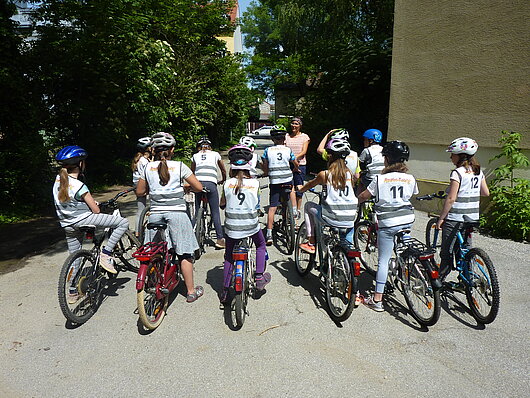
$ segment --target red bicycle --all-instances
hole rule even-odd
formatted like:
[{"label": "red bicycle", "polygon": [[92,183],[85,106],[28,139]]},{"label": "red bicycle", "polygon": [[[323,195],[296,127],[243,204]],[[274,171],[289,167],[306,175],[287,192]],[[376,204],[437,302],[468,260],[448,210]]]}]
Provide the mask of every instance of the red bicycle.
[{"label": "red bicycle", "polygon": [[161,323],[166,313],[168,305],[170,293],[177,287],[180,281],[180,265],[176,258],[176,254],[173,248],[168,250],[168,242],[162,238],[163,233],[167,226],[165,223],[150,223],[145,227],[157,231],[152,242],[149,242],[140,247],[133,255],[140,263],[136,283],[138,314],[141,322],[146,329],[153,330],[157,328]]}]

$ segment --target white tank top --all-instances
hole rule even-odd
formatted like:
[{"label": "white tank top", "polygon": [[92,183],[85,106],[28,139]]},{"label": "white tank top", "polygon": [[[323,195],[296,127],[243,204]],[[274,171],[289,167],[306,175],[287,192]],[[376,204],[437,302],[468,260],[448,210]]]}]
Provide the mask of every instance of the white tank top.
[{"label": "white tank top", "polygon": [[460,185],[458,191],[457,198],[447,216],[447,219],[453,221],[464,221],[464,214],[474,221],[479,221],[480,190],[482,181],[484,178],[482,171],[477,176],[471,171],[467,172],[464,167],[460,167],[452,171],[450,178],[452,180],[458,181]]},{"label": "white tank top", "polygon": [[217,183],[218,179],[218,162],[221,158],[219,153],[211,150],[204,151],[200,151],[193,155],[192,159],[196,166],[195,170],[195,174],[198,180],[202,182],[210,182]]},{"label": "white tank top", "polygon": [[293,156],[291,149],[283,145],[276,145],[267,148],[267,157],[268,163],[270,184],[280,184],[292,182],[293,176],[290,166],[290,160]]},{"label": "white tank top", "polygon": [[413,223],[415,219],[414,213],[414,209],[411,204],[410,199],[413,194],[419,193],[415,179],[411,174],[397,172],[393,172],[375,176],[374,180],[370,184],[368,189],[375,197],[375,210],[378,222],[380,228],[390,227],[409,224]]},{"label": "white tank top", "polygon": [[225,182],[223,188],[226,201],[225,216],[225,232],[231,239],[241,239],[253,235],[259,231],[260,227],[258,218],[259,198],[259,180],[246,178],[242,180],[242,185],[237,194],[234,192],[238,182],[238,178],[231,178]]},{"label": "white tank top", "polygon": [[158,172],[158,166],[160,161],[149,162],[146,166],[144,172],[146,181],[149,187],[149,193],[151,201],[151,212],[186,211],[186,206],[184,198],[183,180],[193,174],[188,166],[179,161],[174,161],[168,160],[167,163],[170,175],[170,179],[167,185],[163,186],[160,184],[160,180]]},{"label": "white tank top", "polygon": [[337,190],[333,188],[331,177],[328,171],[327,176],[326,191],[327,193],[322,203],[322,219],[328,224],[335,227],[344,228],[350,228],[354,226],[354,222],[356,218],[358,200],[354,192],[351,173],[347,173],[346,185],[344,190]]},{"label": "white tank top", "polygon": [[84,219],[93,214],[89,207],[84,201],[76,199],[76,195],[81,189],[85,187],[85,184],[73,177],[69,176],[68,178],[69,182],[68,193],[70,199],[66,202],[60,202],[58,198],[60,183],[60,176],[57,175],[53,188],[53,194],[56,211],[61,225],[63,227],[76,223]]}]

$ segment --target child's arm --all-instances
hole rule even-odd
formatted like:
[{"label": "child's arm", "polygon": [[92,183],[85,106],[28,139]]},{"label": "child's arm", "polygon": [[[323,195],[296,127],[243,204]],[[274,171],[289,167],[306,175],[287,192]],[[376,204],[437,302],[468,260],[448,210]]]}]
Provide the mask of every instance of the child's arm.
[{"label": "child's arm", "polygon": [[263,176],[267,176],[268,174],[269,169],[268,166],[268,160],[266,158],[262,158],[262,164]]},{"label": "child's arm", "polygon": [[480,192],[480,196],[490,197],[490,192],[485,178],[483,178],[481,182]]},{"label": "child's arm", "polygon": [[136,188],[136,194],[138,197],[145,196],[148,194],[148,186],[146,182],[143,178],[139,178],[141,179],[139,180]]},{"label": "child's arm", "polygon": [[320,184],[323,184],[325,181],[325,177],[326,171],[322,171],[317,174],[317,175],[315,179],[309,181],[302,186],[298,191],[303,193],[304,192],[310,189],[315,187]]},{"label": "child's arm", "polygon": [[221,172],[222,179],[222,183],[224,183],[226,180],[226,169],[224,164],[220,157],[218,163],[219,168]]},{"label": "child's arm", "polygon": [[323,138],[320,143],[317,149],[317,153],[320,155],[322,155],[324,153],[325,149],[325,145],[327,142],[329,134],[329,131]]},{"label": "child's arm", "polygon": [[98,205],[90,193],[91,192],[86,192],[83,196],[82,194],[82,198],[89,207],[91,211],[95,214],[99,214],[100,213],[100,209]]},{"label": "child's arm", "polygon": [[460,184],[457,180],[451,180],[450,182],[449,191],[444,203],[443,208],[437,221],[436,228],[440,229],[444,221],[452,207],[457,198],[458,191]]},{"label": "child's arm", "polygon": [[370,199],[372,196],[371,192],[367,189],[366,189],[358,195],[358,202],[361,203],[366,201]]},{"label": "child's arm", "polygon": [[195,173],[196,168],[196,164],[194,159],[192,157],[192,162],[190,168],[193,173]]},{"label": "child's arm", "polygon": [[194,174],[191,174],[189,177],[185,178],[185,181],[190,185],[192,190],[195,192],[199,192],[203,190],[203,186],[201,182],[198,180]]},{"label": "child's arm", "polygon": [[220,209],[224,209],[226,206],[226,199],[224,191],[224,188],[222,191],[219,205]]},{"label": "child's arm", "polygon": [[309,142],[311,140],[307,139],[309,140],[305,141],[302,147],[301,152],[296,155],[296,159],[299,160],[306,156],[308,148]]}]

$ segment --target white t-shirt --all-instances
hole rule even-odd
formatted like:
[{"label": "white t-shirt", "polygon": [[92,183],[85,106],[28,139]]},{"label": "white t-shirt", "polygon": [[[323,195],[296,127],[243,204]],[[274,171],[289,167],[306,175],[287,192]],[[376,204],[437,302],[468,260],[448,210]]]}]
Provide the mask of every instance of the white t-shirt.
[{"label": "white t-shirt", "polygon": [[459,187],[457,197],[447,216],[447,220],[464,222],[464,214],[474,221],[479,221],[480,192],[482,180],[485,178],[481,170],[478,176],[474,174],[472,170],[467,170],[463,167],[459,167],[451,172],[450,179],[459,182]]},{"label": "white t-shirt", "polygon": [[136,169],[133,172],[133,185],[136,186],[140,178],[143,173],[143,169],[145,169],[145,167],[149,162],[149,160],[143,156],[141,156],[137,163]]}]

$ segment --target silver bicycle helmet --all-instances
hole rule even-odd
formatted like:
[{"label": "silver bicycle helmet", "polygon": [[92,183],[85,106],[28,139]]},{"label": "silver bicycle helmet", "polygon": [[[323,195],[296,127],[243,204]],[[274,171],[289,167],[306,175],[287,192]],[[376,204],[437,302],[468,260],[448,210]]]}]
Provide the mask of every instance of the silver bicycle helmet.
[{"label": "silver bicycle helmet", "polygon": [[159,133],[155,133],[152,137],[152,147],[156,149],[165,148],[169,149],[170,148],[175,146],[176,145],[176,141],[174,137],[170,134],[165,132],[157,132]]},{"label": "silver bicycle helmet", "polygon": [[149,147],[151,146],[152,142],[152,138],[150,137],[141,137],[137,142],[137,149],[143,151],[144,151]]},{"label": "silver bicycle helmet", "polygon": [[256,147],[257,146],[255,141],[252,137],[246,136],[240,137],[239,144],[244,145],[250,148],[252,149],[250,150],[254,150]]}]

